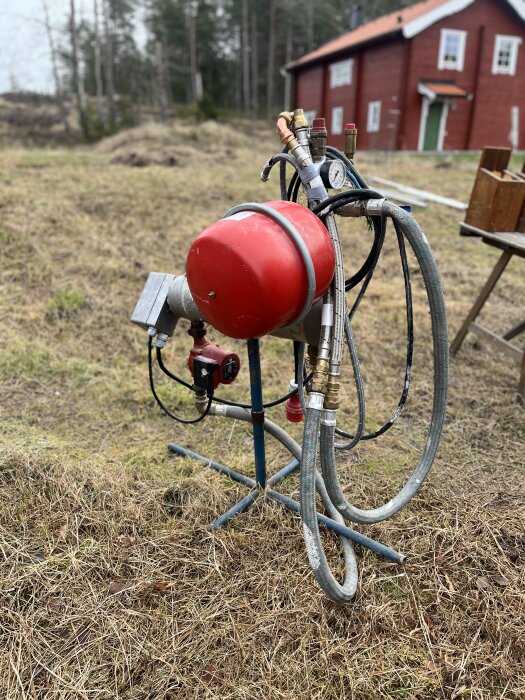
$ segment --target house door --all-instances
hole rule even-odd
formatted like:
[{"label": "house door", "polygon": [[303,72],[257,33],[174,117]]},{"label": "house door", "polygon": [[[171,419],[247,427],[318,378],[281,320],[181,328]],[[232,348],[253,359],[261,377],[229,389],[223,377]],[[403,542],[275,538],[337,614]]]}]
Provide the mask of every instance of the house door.
[{"label": "house door", "polygon": [[440,146],[440,129],[443,115],[444,103],[442,102],[433,102],[429,104],[425,128],[425,133],[424,137],[423,150],[439,150]]}]

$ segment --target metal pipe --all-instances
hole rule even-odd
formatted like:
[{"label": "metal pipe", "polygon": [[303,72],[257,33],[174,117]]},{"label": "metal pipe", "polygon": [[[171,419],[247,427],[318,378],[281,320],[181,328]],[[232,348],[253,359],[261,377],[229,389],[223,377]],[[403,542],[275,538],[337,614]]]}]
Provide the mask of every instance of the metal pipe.
[{"label": "metal pipe", "polygon": [[264,412],[262,392],[262,384],[260,360],[259,343],[258,339],[251,339],[247,341],[249,360],[251,401],[252,407],[251,413],[254,444],[254,448],[256,480],[258,486],[264,489],[266,485],[266,468],[264,434]]},{"label": "metal pipe", "polygon": [[261,493],[257,488],[239,501],[227,511],[212,522],[208,527],[211,532],[226,524],[242,512],[246,511],[255,501]]},{"label": "metal pipe", "polygon": [[[372,551],[397,564],[403,564],[406,558],[402,553],[396,551],[381,543],[339,523],[323,514],[317,513],[317,520],[328,528],[332,530],[337,534],[350,540]],[[279,501],[289,509],[300,514],[300,503],[277,491],[271,489],[267,489],[266,494],[273,499]]]},{"label": "metal pipe", "polygon": [[173,443],[169,443],[168,448],[169,450],[182,456],[191,458],[204,463],[219,473],[227,475],[233,480],[238,482],[250,488],[255,488],[257,485],[255,481],[249,477],[226,466],[212,460],[193,451]]}]

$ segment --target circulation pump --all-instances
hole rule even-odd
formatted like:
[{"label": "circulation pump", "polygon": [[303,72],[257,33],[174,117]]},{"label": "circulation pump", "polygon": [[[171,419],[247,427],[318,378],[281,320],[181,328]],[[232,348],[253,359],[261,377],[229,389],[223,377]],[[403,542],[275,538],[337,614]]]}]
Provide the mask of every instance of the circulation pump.
[{"label": "circulation pump", "polygon": [[[431,467],[438,447],[446,411],[448,372],[448,340],[443,294],[437,266],[425,236],[411,215],[369,187],[353,163],[357,131],[353,123],[346,126],[344,153],[328,145],[324,119],[317,118],[310,127],[301,109],[280,114],[276,125],[284,150],[267,160],[260,177],[266,182],[274,166],[279,165],[281,200],[235,206],[194,240],[188,252],[185,275],[151,272],[130,320],[148,330],[149,385],[158,404],[171,418],[182,423],[199,423],[209,415],[251,422],[254,439],[255,479],[174,443],[169,450],[198,460],[250,488],[248,495],[209,526],[214,530],[250,506],[262,493],[300,514],[306,551],[314,576],[328,597],[339,603],[351,601],[357,588],[357,567],[353,543],[360,544],[400,564],[404,555],[348,527],[348,523],[373,524],[395,515],[419,490]],[[424,449],[404,487],[382,506],[365,511],[348,501],[337,474],[337,453],[352,450],[359,442],[379,438],[392,427],[405,405],[409,392],[413,350],[412,294],[406,247],[407,241],[417,259],[426,290],[432,326],[434,390],[432,416]],[[407,346],[405,375],[401,396],[389,419],[373,433],[365,430],[365,389],[351,324],[374,274],[385,238],[387,222],[391,220],[397,241],[403,274],[407,316]],[[258,338],[270,334],[293,342],[295,377],[284,396],[266,405],[263,401]],[[374,235],[369,253],[359,269],[347,279],[336,217],[365,217]],[[218,396],[219,385],[235,382],[241,365],[239,356],[207,340],[206,323],[228,337],[247,340],[250,375],[251,404],[241,404]],[[182,418],[167,408],[156,392],[153,371],[153,355],[162,371],[194,394],[195,418]],[[193,343],[188,360],[191,383],[165,367],[162,350],[181,319],[187,319]],[[345,345],[352,367],[357,399],[357,424],[352,435],[338,427],[340,375]],[[319,529],[320,523],[336,532],[340,538],[346,569],[342,583],[334,577],[325,555]],[[266,474],[265,433],[276,439],[291,453],[292,461],[271,477]],[[301,446],[284,429],[266,417],[265,409],[285,402],[287,419],[305,424]],[[298,468],[300,475],[300,503],[281,493],[274,487]],[[359,289],[352,306],[348,309],[346,291]],[[316,493],[321,497],[326,513],[317,512]],[[301,189],[308,206],[297,203]],[[286,166],[293,168],[288,181]]]}]

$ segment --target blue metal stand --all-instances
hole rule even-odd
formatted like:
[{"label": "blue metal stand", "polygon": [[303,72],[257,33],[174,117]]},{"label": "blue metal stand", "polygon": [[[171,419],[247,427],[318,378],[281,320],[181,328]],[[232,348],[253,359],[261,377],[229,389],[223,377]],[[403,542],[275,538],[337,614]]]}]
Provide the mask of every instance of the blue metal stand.
[{"label": "blue metal stand", "polygon": [[[179,455],[200,461],[220,473],[225,475],[251,489],[250,493],[209,525],[209,530],[215,530],[224,525],[240,513],[248,509],[262,493],[295,512],[300,512],[300,503],[273,489],[279,483],[299,467],[299,461],[293,460],[267,480],[265,450],[264,415],[259,345],[259,341],[255,339],[247,340],[249,361],[255,467],[255,480],[230,468],[174,443],[168,443],[169,450]],[[317,517],[318,521],[338,534],[355,542],[398,564],[402,564],[405,558],[402,554],[318,512]]]}]

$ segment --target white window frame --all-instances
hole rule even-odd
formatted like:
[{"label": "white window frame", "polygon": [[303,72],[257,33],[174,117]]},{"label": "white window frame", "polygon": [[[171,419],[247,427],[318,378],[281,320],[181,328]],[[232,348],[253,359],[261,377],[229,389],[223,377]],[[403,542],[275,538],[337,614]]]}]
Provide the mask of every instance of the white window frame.
[{"label": "white window frame", "polygon": [[[441,29],[437,70],[452,70],[463,71],[466,46],[467,32],[464,30],[444,29]],[[445,59],[446,40],[448,36],[454,36],[459,39],[457,61],[452,62]]]},{"label": "white window frame", "polygon": [[367,133],[375,133],[380,131],[381,113],[381,102],[382,101],[378,100],[368,102],[367,125]]},{"label": "white window frame", "polygon": [[344,110],[342,106],[336,106],[332,108],[331,119],[331,134],[336,135],[343,133],[343,122]]},{"label": "white window frame", "polygon": [[[492,68],[492,74],[515,75],[516,71],[519,46],[522,44],[522,37],[507,35],[501,35],[497,34],[495,38]],[[504,42],[510,42],[511,46],[511,50],[509,64],[508,66],[499,66],[500,50],[501,52]]]},{"label": "white window frame", "polygon": [[354,59],[346,59],[341,61],[336,62],[329,65],[330,77],[330,89],[352,84],[353,68]]},{"label": "white window frame", "polygon": [[304,116],[307,121],[309,125],[311,125],[317,114],[316,110],[308,110],[304,111]]}]

